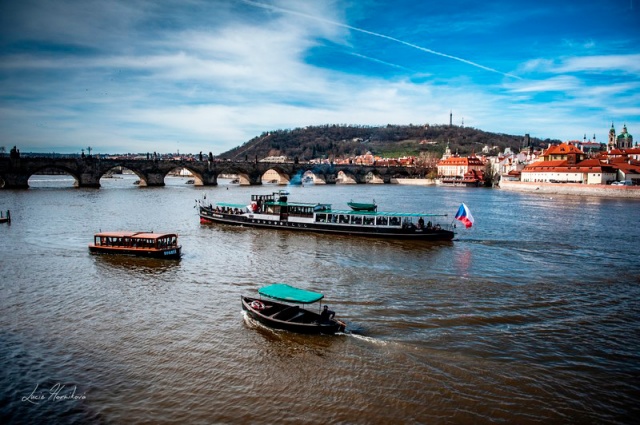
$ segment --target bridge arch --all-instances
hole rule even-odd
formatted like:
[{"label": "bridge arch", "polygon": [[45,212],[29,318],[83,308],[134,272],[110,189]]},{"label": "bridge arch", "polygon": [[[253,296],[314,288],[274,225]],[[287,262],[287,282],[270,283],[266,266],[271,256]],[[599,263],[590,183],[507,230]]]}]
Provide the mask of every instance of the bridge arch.
[{"label": "bridge arch", "polygon": [[203,179],[203,175],[193,167],[186,165],[181,164],[170,170],[165,174],[164,178],[171,173],[176,170],[186,170],[190,173],[193,180],[193,184],[196,186],[203,186],[204,184]]},{"label": "bridge arch", "polygon": [[145,175],[136,167],[124,162],[122,163],[115,162],[100,167],[95,173],[98,182],[104,178],[106,178],[110,175],[114,175],[113,170],[121,170],[124,174],[124,169],[134,174],[138,179],[137,185],[142,186],[147,186],[147,180]]},{"label": "bridge arch", "polygon": [[100,187],[103,184],[102,179],[113,178],[117,178],[118,175],[131,175],[136,176],[138,180],[135,184],[142,186],[146,186],[146,181],[144,175],[140,171],[128,167],[123,165],[114,165],[113,167],[107,168],[102,169],[96,173],[98,176],[98,180],[100,183]]},{"label": "bridge arch", "polygon": [[365,179],[366,183],[371,184],[383,184],[385,183],[384,178],[378,171],[379,170],[372,169],[374,170],[371,170],[365,174]]},{"label": "bridge arch", "polygon": [[261,183],[275,183],[281,185],[288,185],[291,181],[291,176],[280,167],[274,166],[265,171],[260,177]]},{"label": "bridge arch", "polygon": [[337,174],[336,183],[339,184],[357,184],[358,182],[356,175],[348,170],[340,170]]},{"label": "bridge arch", "polygon": [[[64,175],[72,177],[74,181],[73,180],[72,187],[79,187],[81,184],[81,179],[79,175],[73,170],[67,167],[58,164],[54,164],[54,165],[34,167],[26,173],[27,184],[34,176],[39,175]],[[36,184],[32,181],[30,186],[34,186]],[[50,186],[50,184],[44,184],[41,186]],[[49,171],[48,172],[40,174],[45,171]],[[61,173],[56,173],[57,170]]]}]

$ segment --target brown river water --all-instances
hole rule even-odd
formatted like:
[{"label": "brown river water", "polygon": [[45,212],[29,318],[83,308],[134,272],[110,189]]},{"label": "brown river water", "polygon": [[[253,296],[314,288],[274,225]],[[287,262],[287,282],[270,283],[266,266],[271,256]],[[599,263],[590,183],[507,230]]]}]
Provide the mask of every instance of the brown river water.
[{"label": "brown river water", "polygon": [[[635,423],[640,415],[640,200],[514,193],[501,190],[384,185],[289,187],[291,201],[328,202],[343,210],[349,200],[368,202],[374,198],[382,211],[449,213],[440,223],[448,226],[462,201],[471,209],[477,223],[469,230],[458,225],[453,243],[396,242],[200,224],[194,204],[204,194],[210,201],[247,202],[252,193],[268,194],[279,186],[241,187],[222,180],[218,187],[200,188],[185,184],[185,179],[168,177],[164,188],[141,188],[132,184],[134,176],[103,180],[101,189],[76,189],[70,176],[33,176],[28,190],[0,191],[0,210],[11,210],[12,224],[0,224],[0,420],[4,423],[150,424],[181,423],[437,424],[504,423]],[[260,286],[280,281],[325,294],[325,301],[347,325],[347,333],[331,336],[306,336],[268,329],[242,315],[240,295],[254,295]],[[178,232],[184,256],[177,262],[90,255],[87,247],[96,231],[143,230]]]}]

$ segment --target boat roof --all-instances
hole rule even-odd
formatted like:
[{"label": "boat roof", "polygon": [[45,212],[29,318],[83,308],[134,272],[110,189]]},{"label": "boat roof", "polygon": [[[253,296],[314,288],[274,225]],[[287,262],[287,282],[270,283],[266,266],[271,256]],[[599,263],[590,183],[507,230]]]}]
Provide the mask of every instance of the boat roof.
[{"label": "boat roof", "polygon": [[268,205],[310,207],[320,207],[325,208],[315,212],[317,213],[357,215],[377,216],[398,217],[419,217],[442,216],[447,216],[447,214],[435,214],[420,212],[395,212],[373,211],[335,210],[337,209],[332,209],[330,204],[309,203],[293,202],[279,202],[267,202]]},{"label": "boat roof", "polygon": [[113,231],[109,232],[100,232],[95,234],[95,237],[131,237],[149,239],[157,239],[163,237],[177,237],[177,234],[173,233],[165,233],[143,232],[121,231]]},{"label": "boat roof", "polygon": [[394,212],[372,211],[364,211],[342,210],[331,210],[329,211],[320,211],[319,213],[343,214],[352,215],[376,216],[397,217],[419,217],[442,216],[447,216],[447,214],[435,214],[415,212]]},{"label": "boat roof", "polygon": [[320,293],[305,290],[281,283],[277,283],[260,288],[258,291],[261,295],[280,300],[298,303],[308,304],[316,302],[322,299],[324,295]]},{"label": "boat roof", "polygon": [[247,205],[245,204],[232,203],[220,202],[216,202],[216,205],[222,207],[234,208],[243,209],[247,207]]}]

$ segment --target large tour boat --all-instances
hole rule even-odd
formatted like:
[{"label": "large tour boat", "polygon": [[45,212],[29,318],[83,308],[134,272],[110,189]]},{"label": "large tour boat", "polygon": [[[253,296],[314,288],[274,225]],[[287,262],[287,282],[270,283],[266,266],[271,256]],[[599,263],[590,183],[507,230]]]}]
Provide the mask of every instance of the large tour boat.
[{"label": "large tour boat", "polygon": [[168,259],[178,259],[181,255],[181,247],[178,243],[178,235],[171,233],[133,232],[103,232],[94,234],[94,243],[89,245],[89,251],[93,254],[115,254]]},{"label": "large tour boat", "polygon": [[434,241],[450,241],[454,238],[453,226],[447,229],[431,221],[437,217],[444,217],[448,215],[436,214],[346,210],[333,210],[330,204],[289,202],[286,190],[264,195],[251,195],[251,205],[223,203],[211,204],[202,200],[198,202],[200,220],[202,224],[213,223],[275,229],[281,229],[334,234],[353,235],[383,238]]}]

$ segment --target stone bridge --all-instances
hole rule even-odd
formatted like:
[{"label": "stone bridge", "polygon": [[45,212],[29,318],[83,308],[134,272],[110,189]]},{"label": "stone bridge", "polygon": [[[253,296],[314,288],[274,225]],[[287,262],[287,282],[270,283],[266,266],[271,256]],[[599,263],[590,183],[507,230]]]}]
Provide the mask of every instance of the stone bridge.
[{"label": "stone bridge", "polygon": [[314,175],[314,180],[318,183],[333,184],[342,180],[353,183],[381,182],[390,184],[393,177],[408,178],[422,176],[426,170],[414,167],[345,164],[341,165],[334,164],[288,163],[278,163],[216,160],[190,161],[151,159],[104,159],[97,157],[57,158],[45,157],[27,157],[13,156],[0,158],[0,187],[7,189],[28,188],[28,181],[31,176],[44,170],[59,170],[74,177],[76,187],[100,187],[100,178],[115,169],[122,167],[130,170],[139,177],[141,186],[165,186],[164,178],[171,171],[183,168],[193,173],[195,185],[207,186],[217,185],[218,175],[239,175],[240,184],[249,185],[260,185],[265,171],[274,170],[280,177],[280,183],[294,183],[310,170]]}]

